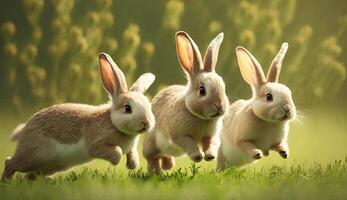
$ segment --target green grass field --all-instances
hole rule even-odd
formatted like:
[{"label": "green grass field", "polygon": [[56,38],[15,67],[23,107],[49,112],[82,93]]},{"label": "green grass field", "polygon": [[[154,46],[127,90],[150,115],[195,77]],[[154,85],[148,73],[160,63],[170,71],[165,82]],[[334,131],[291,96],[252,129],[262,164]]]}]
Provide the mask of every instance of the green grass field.
[{"label": "green grass field", "polygon": [[[193,165],[191,161],[185,157],[177,159],[177,166],[172,170],[159,177],[147,177],[145,162],[142,158],[140,169],[128,172],[125,167],[124,158],[119,166],[114,167],[104,161],[99,160],[94,162],[48,178],[39,178],[32,182],[25,180],[21,174],[16,175],[12,181],[0,184],[0,199],[125,199],[347,199],[347,138],[345,118],[345,113],[321,111],[318,113],[309,113],[303,123],[294,123],[290,132],[289,143],[291,151],[289,160],[282,159],[274,151],[270,156],[263,159],[259,162],[241,169],[231,169],[222,173],[214,172],[214,162],[209,163],[205,162]],[[12,154],[15,144],[8,141],[8,135],[18,122],[22,122],[24,118],[0,117],[4,125],[0,129],[0,167],[3,168],[3,159]]]},{"label": "green grass field", "polygon": [[216,173],[196,167],[194,164],[189,168],[174,171],[159,177],[148,177],[140,170],[127,174],[123,174],[115,169],[104,170],[86,169],[76,172],[71,172],[64,175],[58,175],[51,179],[39,179],[33,182],[29,182],[17,177],[15,181],[10,182],[0,188],[1,197],[5,199],[23,199],[23,197],[30,199],[118,199],[159,199],[342,199],[347,197],[347,161],[338,161],[322,168],[320,165],[284,167],[276,166],[261,170],[242,169],[240,170],[231,169],[222,173]]}]

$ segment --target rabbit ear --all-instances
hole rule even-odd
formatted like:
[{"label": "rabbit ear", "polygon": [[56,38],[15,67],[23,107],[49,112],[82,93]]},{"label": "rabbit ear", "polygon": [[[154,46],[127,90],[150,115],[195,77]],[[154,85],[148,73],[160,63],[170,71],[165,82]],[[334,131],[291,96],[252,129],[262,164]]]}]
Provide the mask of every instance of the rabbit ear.
[{"label": "rabbit ear", "polygon": [[154,81],[155,79],[155,75],[151,73],[144,73],[146,74],[142,74],[133,84],[130,89],[130,91],[135,91],[144,94]]},{"label": "rabbit ear", "polygon": [[195,43],[187,33],[182,31],[180,31],[176,33],[176,45],[177,55],[180,63],[183,69],[192,77],[198,73],[202,70],[202,61],[200,52],[196,44]]},{"label": "rabbit ear", "polygon": [[99,62],[101,78],[105,89],[112,97],[117,94],[127,92],[127,85],[125,77],[123,73],[118,67],[113,60],[108,54],[104,53],[100,53],[99,56]]},{"label": "rabbit ear", "polygon": [[241,71],[241,73],[245,81],[249,83],[250,85],[254,87],[258,87],[259,86],[265,82],[265,78],[264,73],[258,61],[254,58],[250,52],[249,52],[244,48],[240,46],[236,48],[236,52],[239,66]]},{"label": "rabbit ear", "polygon": [[288,43],[286,42],[285,42],[281,45],[281,48],[275,57],[270,66],[267,76],[267,81],[270,82],[278,82],[279,76],[281,70],[282,62],[287,51],[288,47]]},{"label": "rabbit ear", "polygon": [[217,61],[218,57],[219,49],[224,37],[224,33],[223,32],[219,34],[210,42],[210,43],[205,54],[204,59],[204,71],[206,71],[210,72],[214,71]]}]

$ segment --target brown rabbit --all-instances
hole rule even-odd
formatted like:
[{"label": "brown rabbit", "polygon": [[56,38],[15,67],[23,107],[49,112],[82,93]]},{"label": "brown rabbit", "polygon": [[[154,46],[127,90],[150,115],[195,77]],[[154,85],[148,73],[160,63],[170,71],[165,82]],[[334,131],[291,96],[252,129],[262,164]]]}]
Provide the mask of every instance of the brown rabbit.
[{"label": "brown rabbit", "polygon": [[[228,99],[225,93],[225,87],[223,79],[215,72],[215,68],[217,61],[220,44],[223,40],[223,33],[219,34],[216,38],[212,40],[207,50],[204,59],[203,63],[200,52],[197,46],[187,33],[179,31],[176,35],[176,41],[177,55],[181,65],[187,75],[188,81],[188,85],[172,85],[160,91],[152,100],[153,111],[156,118],[157,123],[154,130],[145,136],[143,147],[143,153],[148,162],[150,172],[161,173],[161,168],[166,169],[172,168],[174,164],[174,160],[173,156],[180,156],[186,153],[193,161],[198,162],[203,159],[210,161],[216,157],[220,142],[219,140],[218,129],[221,125],[221,118],[225,112],[229,104]],[[198,146],[202,144],[202,149]]]},{"label": "brown rabbit", "polygon": [[65,170],[76,165],[90,161],[96,158],[100,158],[108,161],[115,165],[119,163],[123,152],[127,157],[127,168],[132,169],[138,166],[139,161],[138,154],[136,149],[137,145],[138,135],[153,128],[155,121],[150,102],[143,94],[153,82],[155,78],[153,74],[148,73],[144,74],[134,83],[132,87],[128,91],[126,80],[123,73],[117,66],[108,54],[102,53],[99,56],[99,61],[101,77],[105,89],[109,94],[111,98],[109,103],[98,106],[79,104],[64,104],[56,105],[43,109],[35,114],[24,124],[18,126],[12,134],[12,139],[18,142],[15,154],[10,158],[6,159],[2,179],[11,178],[15,172],[26,172],[29,178],[33,178],[37,175],[50,175],[59,171]]}]

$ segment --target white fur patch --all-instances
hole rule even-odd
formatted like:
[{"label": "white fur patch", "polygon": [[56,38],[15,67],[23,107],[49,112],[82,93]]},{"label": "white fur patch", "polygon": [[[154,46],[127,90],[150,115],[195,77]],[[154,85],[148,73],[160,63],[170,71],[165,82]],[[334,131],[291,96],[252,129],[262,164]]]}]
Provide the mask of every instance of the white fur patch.
[{"label": "white fur patch", "polygon": [[229,142],[223,141],[224,144],[222,146],[222,152],[225,159],[226,165],[228,167],[238,167],[251,163],[256,161],[250,157],[245,153],[242,151],[237,147]]},{"label": "white fur patch", "polygon": [[[167,155],[176,156],[174,157],[180,156],[184,154],[184,152],[181,148],[176,145],[172,143],[172,141],[162,135],[161,133],[157,132],[156,133],[156,145],[161,151],[164,155],[167,154]],[[156,131],[158,131],[157,129]]]},{"label": "white fur patch", "polygon": [[52,146],[54,150],[52,156],[55,162],[59,163],[59,164],[67,167],[84,163],[91,161],[92,159],[88,154],[84,139],[81,139],[81,140],[74,144],[62,144],[54,140],[50,141],[52,142]]},{"label": "white fur patch", "polygon": [[128,142],[121,144],[121,146],[120,146],[122,150],[123,154],[127,154],[130,150],[137,150],[137,145],[138,147],[137,143],[138,144],[139,137],[138,135],[133,137],[135,138],[133,139],[128,141]]},{"label": "white fur patch", "polygon": [[[284,127],[278,126],[280,127],[275,127],[271,124],[267,127],[261,127],[258,133],[261,137],[253,139],[255,146],[264,152],[269,150],[275,144],[279,143],[287,138],[288,128],[288,122]],[[253,163],[258,161],[255,160],[231,142],[227,138],[223,133],[222,137],[223,143],[222,148],[222,152],[228,167],[232,166],[239,167],[248,164]]]}]

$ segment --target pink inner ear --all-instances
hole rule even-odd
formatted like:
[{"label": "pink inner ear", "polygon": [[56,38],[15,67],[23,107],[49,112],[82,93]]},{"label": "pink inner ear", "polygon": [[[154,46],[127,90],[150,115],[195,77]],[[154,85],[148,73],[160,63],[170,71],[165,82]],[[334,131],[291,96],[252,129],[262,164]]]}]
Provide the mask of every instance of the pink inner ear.
[{"label": "pink inner ear", "polygon": [[249,83],[251,85],[256,86],[258,82],[257,79],[255,70],[253,62],[247,52],[246,53],[243,49],[239,49],[238,51],[237,49],[237,57],[241,71],[241,73],[245,81]]},{"label": "pink inner ear", "polygon": [[189,41],[186,37],[179,35],[177,37],[177,50],[178,54],[182,67],[184,67],[184,69],[190,73],[192,73],[192,70],[194,58],[193,50],[191,45]]},{"label": "pink inner ear", "polygon": [[108,62],[104,56],[103,55],[100,59],[100,68],[102,81],[105,88],[109,93],[113,95],[114,93],[114,89],[116,81],[115,80],[114,74],[112,68],[112,67],[109,62]]}]

